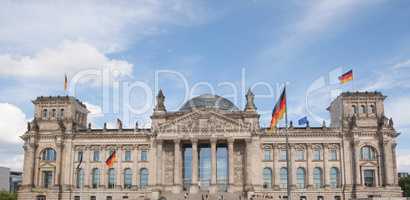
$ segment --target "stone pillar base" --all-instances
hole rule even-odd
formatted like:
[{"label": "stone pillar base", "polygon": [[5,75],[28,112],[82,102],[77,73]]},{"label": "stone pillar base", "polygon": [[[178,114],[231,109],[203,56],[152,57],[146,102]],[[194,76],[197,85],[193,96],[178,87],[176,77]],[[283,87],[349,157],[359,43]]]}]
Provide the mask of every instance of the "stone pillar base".
[{"label": "stone pillar base", "polygon": [[197,184],[193,184],[191,185],[189,191],[190,189],[190,193],[198,193],[199,189],[198,185]]},{"label": "stone pillar base", "polygon": [[218,193],[218,186],[216,184],[212,184],[209,188],[209,190],[210,194],[214,194]]},{"label": "stone pillar base", "polygon": [[154,200],[158,200],[160,197],[160,191],[152,191],[151,195],[151,199]]},{"label": "stone pillar base", "polygon": [[177,194],[180,193],[181,193],[182,189],[182,186],[180,185],[176,185],[173,187],[173,191],[172,189],[173,193]]}]

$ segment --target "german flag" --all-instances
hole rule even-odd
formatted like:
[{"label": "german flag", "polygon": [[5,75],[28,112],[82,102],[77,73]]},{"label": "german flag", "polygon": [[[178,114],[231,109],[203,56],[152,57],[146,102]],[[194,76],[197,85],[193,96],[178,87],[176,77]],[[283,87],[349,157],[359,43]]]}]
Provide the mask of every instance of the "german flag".
[{"label": "german flag", "polygon": [[352,80],[353,80],[353,71],[351,70],[347,72],[340,76],[339,75],[339,80],[341,84],[343,84],[347,83]]},{"label": "german flag", "polygon": [[276,104],[272,113],[271,125],[270,127],[271,129],[276,127],[277,123],[282,119],[285,113],[286,109],[286,89],[285,87],[280,97],[278,102]]},{"label": "german flag", "polygon": [[111,168],[116,160],[116,151],[113,151],[106,161],[105,162],[107,166]]},{"label": "german flag", "polygon": [[64,91],[67,91],[68,87],[68,79],[66,74],[65,73],[64,84]]}]

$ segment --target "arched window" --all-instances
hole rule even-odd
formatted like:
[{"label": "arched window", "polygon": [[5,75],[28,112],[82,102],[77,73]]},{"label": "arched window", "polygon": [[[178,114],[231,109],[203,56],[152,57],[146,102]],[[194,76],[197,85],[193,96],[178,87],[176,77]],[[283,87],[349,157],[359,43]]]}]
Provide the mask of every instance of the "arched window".
[{"label": "arched window", "polygon": [[376,158],[376,152],[374,148],[370,146],[365,146],[361,148],[361,159],[364,160],[375,160]]},{"label": "arched window", "polygon": [[340,183],[339,185],[339,172],[338,168],[334,167],[333,166],[330,170],[330,185],[332,188],[336,188],[339,187]]},{"label": "arched window", "polygon": [[283,188],[287,188],[287,168],[283,167],[280,170],[280,187]]},{"label": "arched window", "polygon": [[372,113],[376,113],[375,107],[376,106],[372,105],[370,107],[370,112]]},{"label": "arched window", "polygon": [[48,110],[47,109],[43,109],[42,116],[43,119],[47,119],[48,117]]},{"label": "arched window", "polygon": [[129,168],[128,168],[124,170],[124,188],[128,188],[127,189],[131,188],[132,184],[132,170]]},{"label": "arched window", "polygon": [[317,167],[315,167],[313,171],[313,178],[314,184],[316,188],[320,188],[323,187],[323,177],[321,168]]},{"label": "arched window", "polygon": [[98,188],[100,183],[100,170],[98,168],[94,168],[92,171],[92,187],[94,188]]},{"label": "arched window", "polygon": [[297,187],[300,188],[305,188],[305,172],[304,168],[300,167],[297,170],[297,174],[296,172],[297,178]]},{"label": "arched window", "polygon": [[148,186],[148,178],[149,174],[147,169],[146,168],[142,168],[140,171],[140,188],[146,188],[144,187]]},{"label": "arched window", "polygon": [[51,161],[55,161],[56,159],[56,153],[54,149],[50,148],[47,148],[43,150],[42,156],[42,160]]},{"label": "arched window", "polygon": [[268,147],[264,147],[264,160],[271,160],[271,149]]},{"label": "arched window", "polygon": [[51,117],[54,118],[56,117],[56,109],[52,109],[52,110],[51,114],[52,112]]},{"label": "arched window", "polygon": [[357,108],[354,104],[352,107],[352,111],[355,115],[357,112]]},{"label": "arched window", "polygon": [[64,109],[60,109],[60,111],[59,118],[62,119],[64,118]]},{"label": "arched window", "polygon": [[111,168],[108,171],[108,188],[114,188],[115,186],[115,179],[116,181],[115,173],[115,169]]},{"label": "arched window", "polygon": [[313,160],[322,160],[322,150],[320,146],[319,146],[314,149],[313,150]]},{"label": "arched window", "polygon": [[365,113],[366,111],[365,107],[366,106],[362,105],[361,104],[359,112],[361,113]]},{"label": "arched window", "polygon": [[263,169],[263,182],[264,180],[263,187],[266,188],[271,188],[272,184],[272,170],[268,167],[267,167]]},{"label": "arched window", "polygon": [[76,187],[78,188],[82,188],[84,184],[84,170],[80,168],[81,169],[77,169],[77,174]]}]

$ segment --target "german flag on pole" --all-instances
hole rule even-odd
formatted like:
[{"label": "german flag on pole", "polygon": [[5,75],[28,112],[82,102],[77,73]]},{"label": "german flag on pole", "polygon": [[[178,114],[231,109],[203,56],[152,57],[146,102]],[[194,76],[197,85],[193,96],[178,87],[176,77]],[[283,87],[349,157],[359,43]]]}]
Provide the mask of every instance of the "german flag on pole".
[{"label": "german flag on pole", "polygon": [[280,97],[278,102],[276,104],[272,113],[271,125],[270,127],[271,129],[276,127],[277,123],[282,119],[286,111],[286,88],[284,88],[282,93]]},{"label": "german flag on pole", "polygon": [[64,86],[64,91],[67,91],[68,87],[68,79],[66,74],[65,73]]},{"label": "german flag on pole", "polygon": [[107,166],[111,168],[116,160],[116,151],[113,151],[106,161],[105,162]]},{"label": "german flag on pole", "polygon": [[352,80],[353,80],[353,71],[351,70],[347,72],[340,76],[339,75],[339,80],[341,84],[343,84],[347,83]]}]

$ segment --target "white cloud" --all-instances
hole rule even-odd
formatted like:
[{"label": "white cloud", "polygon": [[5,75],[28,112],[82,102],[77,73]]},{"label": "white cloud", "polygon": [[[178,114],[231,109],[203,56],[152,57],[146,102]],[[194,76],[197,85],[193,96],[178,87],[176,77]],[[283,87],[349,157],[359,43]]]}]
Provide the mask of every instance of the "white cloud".
[{"label": "white cloud", "polygon": [[131,76],[133,65],[125,61],[112,59],[108,58],[94,47],[86,43],[70,41],[64,41],[59,47],[51,49],[45,49],[37,53],[33,56],[15,56],[8,54],[0,55],[0,76],[9,76],[19,78],[29,78],[58,80],[62,80],[65,73],[72,74],[78,73],[82,70],[97,69],[104,69],[108,68],[112,71],[117,71],[122,76],[126,75]]},{"label": "white cloud", "polygon": [[279,37],[279,42],[275,42],[275,45],[262,54],[263,56],[274,57],[278,59],[286,59],[308,44],[318,39],[323,38],[324,33],[332,31],[333,32],[341,29],[345,26],[344,23],[351,22],[351,19],[361,10],[366,6],[378,1],[365,0],[361,1],[351,0],[336,1],[318,0],[313,2],[300,3],[302,7],[301,15],[296,17],[296,20],[290,24],[281,37]]},{"label": "white cloud", "polygon": [[89,112],[88,115],[88,121],[93,124],[94,127],[97,123],[96,124],[96,119],[103,117],[104,117],[104,114],[102,109],[99,105],[95,105],[88,102],[84,102]]},{"label": "white cloud", "polygon": [[0,160],[0,166],[7,167],[11,169],[12,170],[18,171],[22,171],[23,169],[24,158],[24,154],[20,153],[21,154],[9,155],[5,157]]},{"label": "white cloud", "polygon": [[387,116],[392,116],[395,123],[397,124],[396,127],[406,127],[410,126],[410,96],[401,96],[403,97],[393,98],[386,102],[385,108]]},{"label": "white cloud", "polygon": [[384,69],[379,71],[374,75],[371,77],[377,77],[370,80],[366,80],[364,85],[362,88],[369,91],[374,90],[390,89],[397,88],[406,88],[406,89],[410,88],[410,60],[405,60],[389,66]]},{"label": "white cloud", "polygon": [[393,69],[406,68],[410,67],[410,59],[408,60],[406,60],[398,63],[393,66]]},{"label": "white cloud", "polygon": [[27,126],[27,121],[26,116],[22,110],[16,106],[8,103],[0,103],[0,140],[1,142],[20,143],[22,142],[19,136],[23,135]]},{"label": "white cloud", "polygon": [[119,1],[100,1],[96,0],[80,1],[15,1],[7,0],[1,2],[0,9],[0,45],[1,46],[0,53],[9,52],[23,52],[28,53],[59,44],[62,40],[80,40],[95,46],[103,52],[115,52],[126,48],[135,42],[145,37],[163,33],[167,31],[167,25],[174,25],[181,26],[202,23],[207,20],[205,6],[197,2],[180,0],[157,0]]}]

